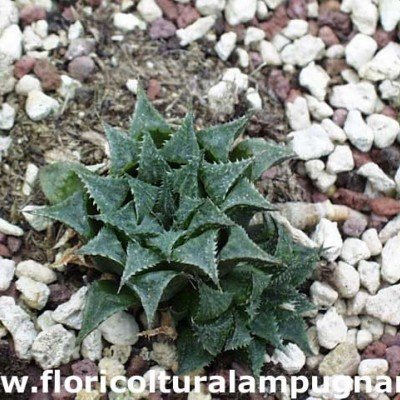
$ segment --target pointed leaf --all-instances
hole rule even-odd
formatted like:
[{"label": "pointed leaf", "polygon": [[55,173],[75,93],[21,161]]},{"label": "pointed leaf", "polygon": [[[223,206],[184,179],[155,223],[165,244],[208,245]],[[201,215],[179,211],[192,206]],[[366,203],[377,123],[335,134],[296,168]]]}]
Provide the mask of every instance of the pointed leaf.
[{"label": "pointed leaf", "polygon": [[228,241],[221,251],[219,255],[219,261],[240,260],[255,260],[272,263],[276,263],[277,259],[273,256],[269,255],[253,242],[248,236],[246,232],[242,227],[236,225],[231,227]]},{"label": "pointed leaf", "polygon": [[248,346],[252,340],[251,336],[250,331],[247,326],[245,316],[237,312],[234,317],[234,329],[232,335],[228,339],[225,348],[226,351],[239,349]]},{"label": "pointed leaf", "polygon": [[230,335],[233,329],[233,319],[232,315],[228,313],[219,317],[218,319],[210,323],[199,324],[195,323],[193,324],[193,328],[196,335],[199,341],[202,345],[205,350],[215,356],[219,354],[223,349],[225,345],[227,339]]},{"label": "pointed leaf", "polygon": [[200,176],[206,191],[211,198],[218,204],[222,202],[229,190],[249,166],[252,162],[252,159],[243,160],[234,162],[230,162],[223,164],[212,164],[204,162],[200,170]]},{"label": "pointed leaf", "polygon": [[179,368],[176,374],[181,375],[188,374],[200,369],[207,365],[212,361],[214,357],[204,349],[201,344],[195,336],[192,330],[188,328],[184,328],[180,333],[178,337],[177,346],[179,358]]},{"label": "pointed leaf", "polygon": [[80,170],[77,173],[91,197],[102,212],[106,213],[114,211],[121,206],[126,198],[129,189],[125,180],[120,178],[102,177],[88,170],[84,171]]},{"label": "pointed leaf", "polygon": [[170,169],[168,165],[156,147],[151,136],[147,133],[145,133],[143,138],[142,147],[139,163],[139,170],[138,175],[139,179],[151,184],[156,184],[160,182],[163,178],[166,172],[168,172]]},{"label": "pointed leaf", "polygon": [[126,255],[121,244],[116,235],[111,228],[107,227],[103,227],[97,235],[86,244],[80,248],[77,252],[77,254],[84,255],[89,255],[94,256],[96,255],[112,259],[122,265],[124,264],[126,259]]},{"label": "pointed leaf", "polygon": [[123,285],[127,282],[129,278],[141,272],[154,266],[162,260],[154,251],[143,247],[137,242],[132,240],[128,243],[127,252],[127,258],[126,263],[121,280],[121,285]]},{"label": "pointed leaf", "polygon": [[51,203],[55,204],[65,200],[75,192],[83,189],[83,185],[75,172],[76,164],[65,162],[56,162],[42,167],[39,174],[41,188],[46,197]]},{"label": "pointed leaf", "polygon": [[185,118],[183,124],[177,132],[173,134],[171,138],[165,144],[161,151],[162,154],[166,160],[173,163],[184,164],[195,158],[198,158],[200,154],[200,150],[197,141],[193,123],[194,118],[192,113],[190,111]]},{"label": "pointed leaf", "polygon": [[211,320],[218,317],[222,314],[228,309],[232,302],[233,296],[231,293],[218,290],[214,289],[203,283],[199,283],[199,302],[196,317],[195,316],[196,321],[201,322]]},{"label": "pointed leaf", "polygon": [[122,174],[137,164],[139,160],[139,143],[131,138],[124,132],[105,124],[104,129],[110,147],[110,151],[111,169],[110,167],[111,174],[115,175]]},{"label": "pointed leaf", "polygon": [[302,317],[291,312],[285,311],[282,313],[280,313],[278,320],[279,329],[280,333],[284,339],[297,344],[302,350],[311,355],[311,351],[308,336],[306,330],[307,326]]},{"label": "pointed leaf", "polygon": [[158,218],[165,228],[169,227],[171,224],[177,207],[175,197],[173,191],[173,187],[172,178],[171,174],[165,173],[159,190],[159,195],[155,207],[155,211]]},{"label": "pointed leaf", "polygon": [[280,335],[280,331],[277,319],[275,314],[272,308],[267,304],[260,313],[251,323],[251,332],[255,335],[265,340],[269,343],[276,347],[280,347],[282,342],[282,336]]},{"label": "pointed leaf", "polygon": [[164,257],[169,261],[171,256],[172,250],[177,240],[181,238],[185,233],[185,231],[178,230],[180,231],[166,231],[162,233],[155,237],[148,239],[148,245],[156,249],[161,252]]},{"label": "pointed leaf", "polygon": [[150,132],[156,142],[161,142],[167,138],[173,132],[162,116],[153,106],[148,99],[143,89],[139,86],[137,94],[137,99],[134,114],[131,121],[130,130],[130,134],[132,138],[137,139],[146,132]]},{"label": "pointed leaf", "polygon": [[249,359],[253,373],[256,377],[260,375],[263,366],[265,362],[265,357],[266,347],[265,343],[261,340],[254,339],[249,345],[247,349]]},{"label": "pointed leaf", "polygon": [[103,222],[111,225],[123,232],[129,236],[141,235],[152,234],[150,235],[156,234],[163,231],[161,227],[155,220],[150,217],[146,216],[140,224],[137,223],[135,209],[134,201],[131,201],[121,208],[120,209],[110,213],[97,215],[92,217],[92,218],[103,221]]},{"label": "pointed leaf", "polygon": [[199,131],[197,135],[200,145],[211,154],[214,160],[224,162],[228,161],[228,156],[235,139],[243,132],[248,122],[248,117],[243,117],[234,121],[219,125]]},{"label": "pointed leaf", "polygon": [[232,189],[227,196],[225,200],[221,205],[221,209],[225,211],[231,208],[239,206],[246,206],[269,211],[274,209],[274,206],[267,200],[263,197],[249,180],[245,179],[241,179]]},{"label": "pointed leaf", "polygon": [[174,220],[177,226],[185,226],[188,221],[201,205],[203,204],[204,200],[199,198],[193,198],[184,196],[180,198],[179,207],[175,213]]},{"label": "pointed leaf", "polygon": [[252,138],[240,142],[235,148],[232,153],[233,159],[240,159],[250,157],[254,157],[254,161],[252,165],[252,169],[251,180],[258,179],[264,171],[268,170],[269,168],[293,157],[294,155],[292,151],[289,147],[272,143],[260,138]]},{"label": "pointed leaf", "polygon": [[157,199],[159,191],[158,187],[151,185],[138,179],[133,178],[129,178],[128,183],[131,189],[131,191],[134,197],[135,206],[137,218],[139,223],[142,221],[145,216],[150,214],[153,209]]},{"label": "pointed leaf", "polygon": [[81,343],[84,338],[104,321],[115,313],[126,310],[132,306],[137,305],[139,302],[135,294],[130,290],[125,288],[118,292],[118,284],[113,281],[102,280],[94,283],[89,287],[83,314],[83,322],[81,330],[78,337],[78,343]]},{"label": "pointed leaf", "polygon": [[126,284],[137,294],[140,299],[146,315],[149,326],[151,327],[154,321],[154,317],[160,301],[165,290],[169,284],[175,277],[179,276],[178,272],[167,270],[162,271],[154,271],[133,277]]},{"label": "pointed leaf", "polygon": [[173,251],[172,258],[174,261],[182,263],[196,266],[212,279],[214,283],[218,284],[218,275],[217,264],[215,259],[216,243],[218,232],[217,230],[209,230],[196,237],[190,239],[184,244],[178,247]]},{"label": "pointed leaf", "polygon": [[60,221],[74,230],[84,237],[89,238],[92,234],[92,230],[90,225],[86,207],[87,200],[83,192],[77,191],[65,200],[55,205],[34,210],[32,214],[38,215]]},{"label": "pointed leaf", "polygon": [[182,197],[187,197],[197,198],[199,195],[199,183],[198,174],[200,163],[200,158],[192,160],[187,164],[179,169],[173,171],[171,178],[174,191]]},{"label": "pointed leaf", "polygon": [[210,199],[206,199],[203,205],[202,204],[194,215],[189,225],[188,230],[193,231],[201,230],[218,227],[225,227],[230,226],[234,224]]}]

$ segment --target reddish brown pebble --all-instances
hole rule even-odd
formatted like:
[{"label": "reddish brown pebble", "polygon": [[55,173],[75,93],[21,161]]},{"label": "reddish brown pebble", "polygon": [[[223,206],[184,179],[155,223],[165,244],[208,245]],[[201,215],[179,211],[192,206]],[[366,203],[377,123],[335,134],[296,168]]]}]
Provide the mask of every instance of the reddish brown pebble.
[{"label": "reddish brown pebble", "polygon": [[369,202],[370,207],[375,214],[382,216],[391,217],[397,215],[400,211],[400,201],[394,199],[389,197],[379,197],[381,198],[371,199]]},{"label": "reddish brown pebble", "polygon": [[400,334],[395,335],[385,334],[384,334],[381,339],[381,341],[389,347],[394,346],[400,346]]},{"label": "reddish brown pebble", "polygon": [[11,236],[7,237],[7,246],[11,253],[13,254],[17,253],[20,249],[22,245],[22,241],[20,238],[12,237],[14,236]]},{"label": "reddish brown pebble", "polygon": [[363,165],[372,161],[369,155],[358,150],[354,149],[352,151],[353,157],[355,164],[356,168],[360,168]]},{"label": "reddish brown pebble", "polygon": [[332,77],[337,76],[335,75],[340,75],[341,71],[342,71],[348,67],[345,60],[343,59],[326,59],[323,64],[324,68],[328,74]]},{"label": "reddish brown pebble", "polygon": [[287,15],[292,19],[306,19],[308,15],[307,10],[307,4],[306,0],[289,0],[287,7]]},{"label": "reddish brown pebble", "polygon": [[171,0],[156,0],[156,1],[158,5],[161,9],[166,17],[171,20],[174,21],[178,18],[179,14],[178,9],[178,5]]},{"label": "reddish brown pebble", "polygon": [[4,244],[0,243],[0,257],[4,257],[8,258],[11,257],[11,253],[7,246]]},{"label": "reddish brown pebble", "polygon": [[314,203],[318,203],[323,202],[327,200],[328,200],[328,196],[325,194],[318,192],[314,192],[312,195],[312,202]]},{"label": "reddish brown pebble", "polygon": [[397,122],[398,118],[398,113],[394,108],[389,106],[385,106],[382,111],[381,114],[382,114],[388,117],[395,119]]},{"label": "reddish brown pebble", "polygon": [[4,234],[0,232],[0,243],[1,243],[5,244],[7,240],[7,236]]},{"label": "reddish brown pebble", "polygon": [[75,22],[76,18],[75,19],[75,14],[72,7],[67,7],[63,10],[62,15],[62,17],[68,21],[71,22]]},{"label": "reddish brown pebble", "polygon": [[95,64],[93,60],[88,56],[80,56],[71,61],[68,66],[68,71],[73,78],[77,79],[82,82],[88,79],[92,74],[95,68]]},{"label": "reddish brown pebble", "polygon": [[188,5],[178,4],[179,15],[177,19],[177,24],[180,29],[184,28],[193,23],[198,19],[200,18],[200,14],[199,13],[195,8],[190,5]]},{"label": "reddish brown pebble", "polygon": [[42,87],[44,91],[54,91],[60,87],[61,83],[61,79],[59,74],[57,68],[45,59],[41,59],[36,61],[34,68],[34,72],[36,76],[40,79]]},{"label": "reddish brown pebble", "polygon": [[268,87],[271,88],[277,98],[283,103],[287,98],[291,89],[290,80],[283,75],[282,71],[276,69],[271,72],[268,78]]},{"label": "reddish brown pebble", "polygon": [[24,56],[14,64],[14,76],[18,79],[20,79],[25,75],[32,71],[35,65],[36,61],[37,60],[32,57],[28,56]]},{"label": "reddish brown pebble", "polygon": [[378,28],[373,36],[377,44],[378,44],[378,48],[382,48],[386,46],[389,43],[396,40],[396,31],[394,30],[390,32],[387,32],[380,28]]},{"label": "reddish brown pebble", "polygon": [[19,295],[19,293],[16,288],[14,282],[12,282],[9,288],[5,291],[0,291],[0,297],[3,296],[7,296],[15,298],[13,299],[18,299]]},{"label": "reddish brown pebble", "polygon": [[326,7],[320,7],[318,22],[320,26],[328,26],[332,28],[340,39],[347,39],[352,30],[352,23],[349,15],[340,11],[333,10]]},{"label": "reddish brown pebble", "polygon": [[140,355],[134,355],[129,361],[127,369],[127,375],[128,377],[141,375],[147,371],[149,367],[149,362],[141,357]]},{"label": "reddish brown pebble", "polygon": [[347,189],[339,188],[333,196],[333,200],[337,203],[349,206],[351,208],[364,211],[368,209],[368,197],[362,193],[355,192]]},{"label": "reddish brown pebble", "polygon": [[367,346],[362,355],[364,359],[366,359],[383,358],[385,355],[387,347],[384,343],[380,342],[375,342]]},{"label": "reddish brown pebble", "polygon": [[309,20],[311,21],[308,21],[309,26],[308,27],[308,33],[313,36],[318,36],[319,32],[319,27],[317,22],[313,20]]},{"label": "reddish brown pebble", "polygon": [[23,7],[21,11],[20,12],[20,21],[21,21],[23,25],[29,25],[33,22],[46,19],[46,10],[43,8],[37,5],[26,5],[28,6]]},{"label": "reddish brown pebble", "polygon": [[374,213],[371,213],[369,219],[368,227],[370,228],[374,228],[379,232],[387,223],[388,222],[388,218],[383,216],[380,216]]},{"label": "reddish brown pebble", "polygon": [[90,360],[88,359],[84,359],[79,361],[72,364],[72,371],[73,375],[78,377],[83,380],[87,377],[93,377],[98,375],[98,368],[96,364]]},{"label": "reddish brown pebble", "polygon": [[49,299],[48,303],[50,307],[54,308],[63,303],[64,303],[69,300],[72,294],[72,292],[66,285],[62,284],[51,284],[53,285],[49,285],[50,293]]},{"label": "reddish brown pebble", "polygon": [[389,363],[390,368],[389,372],[389,376],[393,378],[399,375],[400,373],[400,346],[392,346],[386,349],[386,358]]},{"label": "reddish brown pebble", "polygon": [[333,46],[331,45],[339,44],[340,42],[333,30],[333,29],[328,26],[324,26],[319,29],[318,36],[322,39],[326,46]]},{"label": "reddish brown pebble", "polygon": [[338,126],[343,127],[347,117],[348,111],[344,109],[336,109],[334,112],[332,119]]},{"label": "reddish brown pebble", "polygon": [[148,86],[147,93],[148,98],[152,101],[159,97],[161,93],[161,86],[159,82],[155,79],[151,79]]},{"label": "reddish brown pebble", "polygon": [[367,226],[367,222],[365,219],[357,218],[352,218],[345,221],[342,227],[342,230],[345,235],[352,237],[360,237],[360,236],[365,230]]},{"label": "reddish brown pebble", "polygon": [[151,39],[155,40],[158,39],[166,39],[171,37],[175,35],[176,29],[175,25],[172,22],[162,18],[159,18],[152,23],[149,32]]},{"label": "reddish brown pebble", "polygon": [[287,15],[285,6],[281,5],[281,6],[277,7],[274,12],[271,18],[267,21],[259,24],[259,28],[263,29],[266,35],[267,40],[270,40],[284,28],[285,28],[289,21],[289,19]]}]

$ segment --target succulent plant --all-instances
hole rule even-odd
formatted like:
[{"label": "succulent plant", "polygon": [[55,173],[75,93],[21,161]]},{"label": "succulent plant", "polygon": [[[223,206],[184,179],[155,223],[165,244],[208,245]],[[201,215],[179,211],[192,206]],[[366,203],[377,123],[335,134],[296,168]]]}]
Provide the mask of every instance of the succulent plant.
[{"label": "succulent plant", "polygon": [[307,349],[308,343],[302,314],[312,308],[307,298],[296,289],[308,278],[317,260],[317,252],[294,243],[286,231],[268,215],[273,206],[257,189],[254,184],[266,169],[292,156],[290,149],[261,139],[241,137],[247,122],[246,117],[220,125],[196,131],[192,112],[188,113],[179,129],[174,130],[151,105],[140,89],[135,110],[128,133],[109,126],[104,127],[110,150],[110,162],[107,176],[101,176],[78,164],[58,163],[45,166],[41,172],[42,189],[52,205],[35,211],[41,215],[60,221],[77,231],[84,243],[77,253],[92,257],[100,270],[120,277],[113,280],[100,280],[91,285],[84,314],[83,326],[79,336],[81,340],[110,315],[138,304],[143,307],[149,326],[153,324],[157,309],[167,308],[176,321],[178,333],[179,373],[186,373],[209,364],[219,353],[236,350],[240,356],[247,357],[256,375],[261,370],[267,343],[278,348],[286,341],[292,341]]}]

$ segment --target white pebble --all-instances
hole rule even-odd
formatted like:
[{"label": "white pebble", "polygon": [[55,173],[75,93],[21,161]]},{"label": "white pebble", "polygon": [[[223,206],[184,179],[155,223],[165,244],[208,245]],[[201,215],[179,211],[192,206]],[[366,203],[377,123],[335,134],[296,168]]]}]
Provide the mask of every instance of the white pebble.
[{"label": "white pebble", "polygon": [[352,266],[344,262],[340,261],[339,262],[335,269],[334,269],[332,278],[336,288],[340,295],[344,298],[351,298],[356,295],[360,288],[360,277],[356,269]]},{"label": "white pebble", "polygon": [[305,66],[312,61],[321,59],[324,55],[325,45],[321,39],[308,34],[296,40],[292,43],[283,48],[281,54],[281,58],[284,63],[293,65],[301,67]]},{"label": "white pebble", "polygon": [[394,181],[384,173],[384,171],[376,164],[372,162],[368,162],[360,167],[357,172],[360,175],[368,179],[369,183],[371,184],[373,188],[380,192],[389,193],[395,189],[396,185]]},{"label": "white pebble", "polygon": [[265,33],[262,29],[255,27],[248,27],[246,30],[244,38],[244,42],[245,46],[248,46],[254,43],[257,43],[261,41],[265,38]]},{"label": "white pebble", "polygon": [[259,50],[262,60],[266,65],[270,65],[277,66],[282,64],[282,63],[279,52],[278,51],[272,43],[265,40],[262,40],[259,44]]},{"label": "white pebble", "polygon": [[246,93],[246,99],[249,104],[250,109],[257,110],[262,110],[262,101],[261,97],[257,91],[253,88],[249,88]]},{"label": "white pebble", "polygon": [[57,276],[55,272],[49,268],[33,260],[25,260],[17,264],[16,271],[17,278],[26,277],[45,284],[49,284],[53,283],[57,280]]},{"label": "white pebble", "polygon": [[357,349],[360,350],[364,350],[367,346],[373,342],[373,338],[371,333],[368,330],[362,329],[357,332]]},{"label": "white pebble", "polygon": [[320,121],[321,121],[332,116],[334,112],[332,108],[324,101],[321,101],[311,95],[305,94],[305,96],[307,103],[308,108],[311,115],[315,120]]},{"label": "white pebble", "polygon": [[271,361],[275,364],[279,363],[286,372],[290,374],[294,374],[298,372],[302,369],[306,362],[306,357],[304,353],[297,345],[292,343],[288,343],[287,345],[283,346],[282,350],[278,349],[275,349]]},{"label": "white pebble", "polygon": [[21,298],[28,306],[34,309],[39,310],[44,308],[48,300],[50,294],[50,290],[47,285],[24,276],[23,276],[16,281],[16,289],[22,293]]},{"label": "white pebble", "polygon": [[326,72],[321,66],[317,65],[313,62],[312,62],[300,71],[299,79],[300,85],[304,87],[309,90],[312,95],[321,101],[325,99],[327,87],[330,81],[330,77]]},{"label": "white pebble", "polygon": [[222,34],[219,40],[216,44],[215,46],[215,50],[219,58],[224,61],[228,60],[229,57],[235,48],[237,38],[237,34],[234,32],[229,32]]},{"label": "white pebble", "polygon": [[333,222],[325,218],[321,218],[311,238],[318,246],[322,248],[322,256],[329,261],[333,261],[337,259],[341,253],[343,242],[339,231],[336,222]]},{"label": "white pebble", "polygon": [[372,228],[367,230],[362,234],[361,238],[367,245],[370,251],[371,255],[372,256],[376,256],[380,254],[381,254],[382,248],[382,244],[379,238],[377,230],[374,228]]},{"label": "white pebble", "polygon": [[0,130],[10,130],[14,125],[16,112],[14,108],[7,103],[3,103],[1,106],[0,111]]},{"label": "white pebble", "polygon": [[299,38],[307,34],[308,30],[308,22],[304,20],[300,19],[291,19],[287,25],[281,32],[283,35],[292,40],[298,39]]},{"label": "white pebble", "polygon": [[119,345],[134,345],[138,340],[139,327],[134,317],[126,312],[120,312],[113,315],[101,324],[99,328],[105,340],[112,344]]},{"label": "white pebble", "polygon": [[14,277],[15,269],[15,263],[13,260],[5,259],[0,257],[0,292],[8,290],[12,281]]},{"label": "white pebble", "polygon": [[35,77],[31,75],[24,75],[18,82],[15,87],[15,89],[16,93],[20,95],[27,96],[31,91],[36,90],[41,91],[41,84],[39,80]]},{"label": "white pebble", "polygon": [[368,259],[370,256],[370,252],[365,242],[359,239],[355,238],[348,238],[344,241],[341,253],[341,258],[347,263],[351,265],[356,265],[359,261]]},{"label": "white pebble", "polygon": [[396,0],[379,0],[379,10],[381,23],[385,31],[389,32],[395,29],[397,25],[400,21],[400,3]]},{"label": "white pebble", "polygon": [[339,145],[335,147],[335,149],[329,156],[327,162],[326,168],[328,172],[333,173],[338,173],[353,170],[354,166],[354,161],[352,153],[350,147],[346,145]]},{"label": "white pebble", "polygon": [[25,106],[26,112],[31,120],[35,121],[39,121],[46,118],[52,114],[57,112],[59,108],[59,104],[58,101],[37,90],[32,90],[34,91],[29,92]]},{"label": "white pebble", "polygon": [[318,281],[314,281],[310,288],[310,292],[311,300],[315,306],[319,308],[322,307],[330,307],[335,303],[338,298],[338,294],[328,283]]},{"label": "white pebble", "polygon": [[361,33],[357,33],[348,44],[345,51],[347,64],[358,70],[365,64],[372,59],[378,47],[376,41],[371,37]]},{"label": "white pebble", "polygon": [[234,26],[239,24],[244,23],[249,21],[255,16],[257,8],[257,0],[248,0],[245,2],[242,0],[228,0],[225,9],[225,17],[229,24]]},{"label": "white pebble", "polygon": [[18,25],[14,24],[4,29],[0,37],[0,54],[1,58],[5,58],[9,63],[11,63],[21,58],[22,54],[22,47],[23,35]]},{"label": "white pebble", "polygon": [[366,359],[362,360],[359,366],[358,371],[358,375],[361,376],[365,376],[376,377],[385,375],[389,369],[389,365],[386,359]]},{"label": "white pebble", "polygon": [[208,15],[217,15],[221,13],[224,9],[225,8],[226,0],[196,0],[195,6],[198,11],[203,15],[207,16]]},{"label": "white pebble", "polygon": [[350,142],[358,149],[363,152],[367,152],[371,149],[374,139],[374,135],[370,127],[366,124],[361,115],[360,111],[356,110],[351,110],[348,114],[344,126],[344,130]]},{"label": "white pebble", "polygon": [[382,267],[381,272],[383,280],[391,284],[393,284],[400,280],[400,236],[396,235],[388,240],[383,248],[382,253]]},{"label": "white pebble", "polygon": [[335,308],[331,308],[319,319],[317,321],[316,326],[318,335],[318,339],[321,346],[328,349],[332,349],[336,347],[339,343],[343,343],[346,339],[348,329],[342,317],[343,316],[338,315]]},{"label": "white pebble", "polygon": [[371,114],[367,119],[367,124],[371,129],[374,135],[374,145],[380,149],[391,146],[395,141],[397,137],[400,132],[400,127],[399,122],[394,119],[384,115],[378,114]]},{"label": "white pebble", "polygon": [[185,46],[201,38],[206,35],[208,31],[212,28],[216,20],[215,16],[209,16],[203,17],[197,20],[192,24],[183,29],[177,30],[176,34],[180,41],[180,46]]},{"label": "white pebble", "polygon": [[297,130],[301,130],[306,129],[311,127],[311,122],[307,102],[305,98],[301,96],[297,96],[293,101],[287,101],[285,105],[286,112],[286,116],[292,129]]},{"label": "white pebble", "polygon": [[380,286],[380,265],[375,262],[370,262],[363,260],[358,263],[358,270],[360,277],[360,281],[362,286],[367,289],[370,294],[375,294]]},{"label": "white pebble", "polygon": [[138,28],[142,30],[146,29],[146,23],[135,15],[134,14],[122,13],[115,13],[113,19],[113,23],[116,28],[124,32],[130,32]]},{"label": "white pebble", "polygon": [[347,138],[345,133],[341,127],[340,127],[336,124],[330,119],[327,118],[322,120],[321,125],[328,134],[329,137],[332,142],[336,142],[342,144],[346,142]]},{"label": "white pebble", "polygon": [[13,236],[18,236],[16,237],[22,236],[24,235],[24,231],[19,227],[10,223],[7,221],[1,218],[0,219],[0,232],[6,235]]}]

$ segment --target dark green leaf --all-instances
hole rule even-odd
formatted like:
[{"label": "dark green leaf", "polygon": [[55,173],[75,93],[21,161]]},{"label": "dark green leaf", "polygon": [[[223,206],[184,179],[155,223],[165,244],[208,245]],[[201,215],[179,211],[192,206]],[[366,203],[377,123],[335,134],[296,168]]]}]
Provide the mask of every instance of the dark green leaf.
[{"label": "dark green leaf", "polygon": [[134,178],[128,178],[128,183],[131,189],[132,194],[134,195],[134,199],[136,212],[138,223],[142,221],[145,216],[150,214],[157,200],[159,192],[159,188]]},{"label": "dark green leaf", "polygon": [[246,316],[241,314],[240,312],[236,312],[234,316],[234,329],[232,335],[229,337],[225,346],[226,351],[232,350],[236,350],[248,346],[252,340],[250,332],[247,326]]},{"label": "dark green leaf", "polygon": [[311,354],[311,350],[309,344],[308,336],[306,331],[307,327],[302,317],[291,312],[286,311],[279,313],[278,324],[280,333],[284,339],[295,343],[304,351],[309,354]]},{"label": "dark green leaf", "polygon": [[260,312],[258,316],[251,323],[251,332],[255,335],[265,340],[269,343],[276,347],[280,347],[282,342],[282,337],[280,333],[279,327],[276,315],[272,308],[266,304]]},{"label": "dark green leaf", "polygon": [[125,288],[118,292],[118,284],[113,281],[107,281],[103,280],[93,283],[90,287],[87,296],[83,316],[83,322],[81,330],[78,337],[78,342],[81,343],[84,338],[104,321],[115,313],[126,310],[132,306],[138,304],[138,300],[135,294],[130,290]]},{"label": "dark green leaf", "polygon": [[266,344],[261,340],[254,339],[249,345],[247,349],[249,359],[254,376],[259,376],[265,362]]}]

